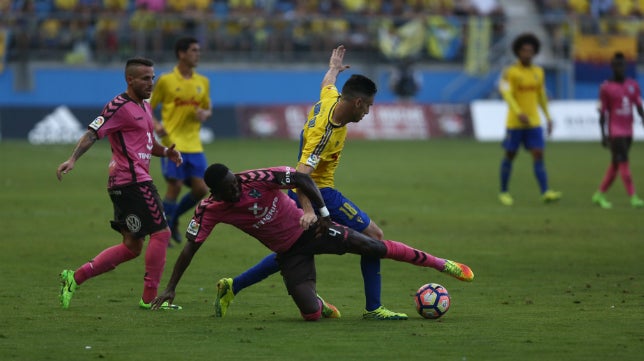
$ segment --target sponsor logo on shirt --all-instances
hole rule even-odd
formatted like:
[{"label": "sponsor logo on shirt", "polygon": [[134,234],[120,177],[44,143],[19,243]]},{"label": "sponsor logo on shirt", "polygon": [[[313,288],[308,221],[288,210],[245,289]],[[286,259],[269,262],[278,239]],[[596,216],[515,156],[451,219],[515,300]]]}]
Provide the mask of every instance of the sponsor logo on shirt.
[{"label": "sponsor logo on shirt", "polygon": [[[264,209],[264,212],[262,213],[262,217],[258,222],[253,225],[254,228],[258,229],[263,225],[271,221],[277,211],[277,209],[278,197],[275,197],[269,210]],[[249,207],[249,210],[253,211],[253,209]]]}]

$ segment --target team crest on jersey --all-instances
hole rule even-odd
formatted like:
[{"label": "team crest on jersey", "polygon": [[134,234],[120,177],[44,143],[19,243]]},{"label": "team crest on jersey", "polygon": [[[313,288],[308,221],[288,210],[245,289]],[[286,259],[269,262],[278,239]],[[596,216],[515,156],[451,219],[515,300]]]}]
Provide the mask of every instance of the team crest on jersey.
[{"label": "team crest on jersey", "polygon": [[202,88],[199,86],[197,86],[196,89],[197,94],[201,94],[202,92]]},{"label": "team crest on jersey", "polygon": [[96,131],[104,124],[104,118],[101,116],[99,116],[93,120],[90,124],[89,127]]},{"label": "team crest on jersey", "polygon": [[133,214],[131,214],[126,217],[125,222],[127,227],[130,232],[134,233],[138,232],[141,228],[141,221],[139,217]]},{"label": "team crest on jersey", "polygon": [[248,193],[249,195],[249,196],[256,199],[261,197],[261,193],[255,189],[253,189]]},{"label": "team crest on jersey", "polygon": [[200,226],[200,225],[196,220],[192,219],[189,224],[187,228],[186,233],[192,235],[192,236],[196,236],[199,230]]},{"label": "team crest on jersey", "polygon": [[632,94],[633,92],[634,94],[634,87],[631,85],[630,84],[627,88],[628,92]]}]

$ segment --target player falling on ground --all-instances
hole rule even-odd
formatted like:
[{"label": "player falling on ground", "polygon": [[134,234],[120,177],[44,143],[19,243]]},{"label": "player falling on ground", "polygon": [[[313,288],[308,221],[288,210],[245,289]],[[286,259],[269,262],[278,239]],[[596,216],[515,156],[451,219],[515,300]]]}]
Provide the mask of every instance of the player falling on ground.
[{"label": "player falling on ground", "polygon": [[510,206],[515,202],[508,191],[513,162],[520,146],[522,145],[532,154],[534,174],[540,189],[541,197],[544,202],[551,202],[559,200],[562,196],[560,192],[549,190],[548,179],[544,159],[545,142],[538,107],[540,107],[547,119],[547,134],[551,135],[553,124],[549,112],[544,77],[544,72],[542,68],[532,63],[533,58],[539,52],[540,42],[537,37],[529,33],[518,36],[513,42],[512,49],[518,61],[505,69],[499,84],[499,90],[509,107],[506,123],[506,136],[502,143],[505,153],[500,169],[500,189],[499,200],[503,205]]},{"label": "player falling on ground", "polygon": [[[175,46],[176,65],[171,72],[161,75],[155,85],[150,102],[153,110],[161,103],[161,122],[154,120],[156,133],[161,137],[161,143],[165,145],[176,144],[176,149],[182,153],[184,162],[180,166],[161,158],[163,176],[166,180],[167,188],[163,202],[164,207],[173,238],[177,243],[181,243],[181,233],[178,229],[178,221],[181,215],[190,210],[209,192],[203,180],[203,174],[208,165],[200,137],[201,124],[211,116],[210,86],[208,78],[199,74],[195,70],[200,58],[200,45],[196,38],[184,37],[176,41]],[[177,202],[184,183],[190,187],[190,191]]]},{"label": "player falling on ground", "polygon": [[[60,301],[63,308],[68,308],[75,289],[89,279],[111,270],[122,263],[138,257],[142,250],[146,235],[151,235],[145,256],[144,290],[139,304],[141,308],[150,309],[150,302],[155,298],[165,264],[166,252],[170,237],[170,231],[165,218],[160,198],[149,172],[150,156],[165,157],[178,165],[182,162],[181,154],[172,146],[164,147],[155,140],[150,105],[144,100],[149,98],[153,87],[154,71],[153,64],[149,59],[135,58],[127,61],[125,71],[127,90],[110,101],[104,108],[101,114],[88,126],[88,130],[80,139],[69,159],[57,167],[57,178],[62,181],[62,176],[73,170],[76,162],[99,139],[107,137],[111,145],[112,157],[109,163],[108,192],[114,208],[114,219],[111,223],[112,228],[122,234],[122,243],[106,249],[76,270],[63,270],[60,275],[61,281]],[[176,309],[180,307],[165,303],[162,307],[168,309]]]},{"label": "player falling on ground", "polygon": [[[320,100],[311,109],[302,130],[298,158],[297,170],[311,175],[320,189],[333,221],[353,229],[375,239],[383,240],[383,232],[373,220],[353,202],[335,188],[334,177],[346,139],[348,123],[358,123],[368,113],[373,103],[377,88],[373,81],[363,75],[353,75],[344,83],[341,95],[335,85],[338,74],[350,67],[343,64],[345,49],[343,45],[333,50],[329,62],[329,68],[323,77],[320,93]],[[406,314],[391,311],[381,304],[381,289],[380,258],[367,256],[361,257],[360,264],[364,282],[365,304],[363,318],[381,320],[404,320],[408,318]],[[256,265],[234,278],[223,278],[218,283],[218,295],[216,301],[216,316],[224,316],[235,295],[245,288],[279,271],[279,267],[275,259],[275,254],[270,254]],[[300,197],[299,204],[306,210],[310,205],[306,197]],[[297,194],[290,192],[291,198],[298,201]]]},{"label": "player falling on ground", "polygon": [[612,204],[606,199],[605,195],[619,172],[630,199],[631,206],[635,208],[644,207],[644,201],[637,196],[629,165],[629,153],[633,138],[633,105],[636,109],[644,124],[644,110],[642,106],[640,88],[637,82],[631,78],[627,78],[625,73],[626,61],[622,52],[616,52],[611,62],[613,78],[602,83],[599,94],[600,102],[600,116],[599,120],[602,137],[602,145],[609,148],[611,153],[611,162],[597,191],[592,198],[592,202],[605,209],[612,209]]},{"label": "player falling on ground", "polygon": [[[224,164],[212,164],[206,171],[204,177],[212,195],[199,203],[186,232],[188,239],[174,266],[173,272],[166,288],[153,302],[152,309],[174,300],[176,287],[195,254],[211,234],[216,225],[222,223],[232,225],[255,238],[276,254],[276,258],[288,292],[305,320],[314,321],[320,318],[337,318],[341,315],[337,308],[318,297],[316,289],[316,272],[314,258],[315,254],[339,254],[352,253],[378,258],[387,258],[420,266],[433,268],[463,281],[473,281],[474,275],[469,266],[441,258],[392,240],[376,240],[352,229],[332,222],[321,194],[310,176],[287,166],[251,170],[234,174]],[[319,220],[312,207],[305,211],[298,207],[282,190],[296,188],[310,200],[323,216]]]}]

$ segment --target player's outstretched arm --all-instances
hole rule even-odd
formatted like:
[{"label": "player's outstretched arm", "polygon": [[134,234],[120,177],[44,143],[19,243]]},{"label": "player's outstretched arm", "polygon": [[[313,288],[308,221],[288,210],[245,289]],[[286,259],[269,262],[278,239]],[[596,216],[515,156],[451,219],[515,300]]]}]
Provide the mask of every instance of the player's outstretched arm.
[{"label": "player's outstretched arm", "polygon": [[59,165],[57,169],[57,177],[60,182],[64,173],[65,174],[73,170],[75,163],[87,150],[91,148],[96,141],[97,140],[97,136],[95,132],[91,130],[87,130],[79,140],[72,153],[72,154],[68,160]]},{"label": "player's outstretched arm", "polygon": [[183,274],[190,264],[195,253],[199,250],[201,243],[195,243],[194,241],[188,240],[174,265],[173,272],[165,290],[151,302],[151,309],[155,310],[160,308],[162,304],[166,301],[173,303],[176,287],[180,280]]},{"label": "player's outstretched arm", "polygon": [[350,68],[350,65],[344,65],[343,62],[344,55],[346,50],[344,46],[341,45],[334,49],[333,48],[332,54],[329,61],[329,69],[325,75],[323,79],[321,87],[323,88],[328,85],[332,85],[335,84],[338,74],[347,69]]}]

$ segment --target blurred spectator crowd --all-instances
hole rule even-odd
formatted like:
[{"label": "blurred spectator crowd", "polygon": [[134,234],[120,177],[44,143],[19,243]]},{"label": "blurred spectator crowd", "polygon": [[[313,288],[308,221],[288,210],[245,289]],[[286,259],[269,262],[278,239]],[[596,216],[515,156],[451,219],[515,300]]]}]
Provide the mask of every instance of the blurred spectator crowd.
[{"label": "blurred spectator crowd", "polygon": [[574,35],[579,33],[589,35],[625,35],[635,37],[638,41],[638,53],[640,59],[644,59],[644,0],[536,0],[546,28],[551,37],[554,50],[557,55],[566,58],[570,56]]},{"label": "blurred spectator crowd", "polygon": [[136,55],[143,55],[159,61],[174,60],[173,44],[178,37],[189,34],[198,38],[202,44],[203,60],[294,61],[325,61],[329,50],[341,42],[354,54],[372,60],[396,60],[411,58],[415,61],[429,60],[449,62],[462,60],[467,36],[467,20],[473,17],[491,19],[490,36],[500,38],[503,34],[504,14],[497,0],[0,0],[0,29],[9,29],[7,54],[9,62],[30,59],[62,61],[76,65],[91,61],[110,62]]}]

